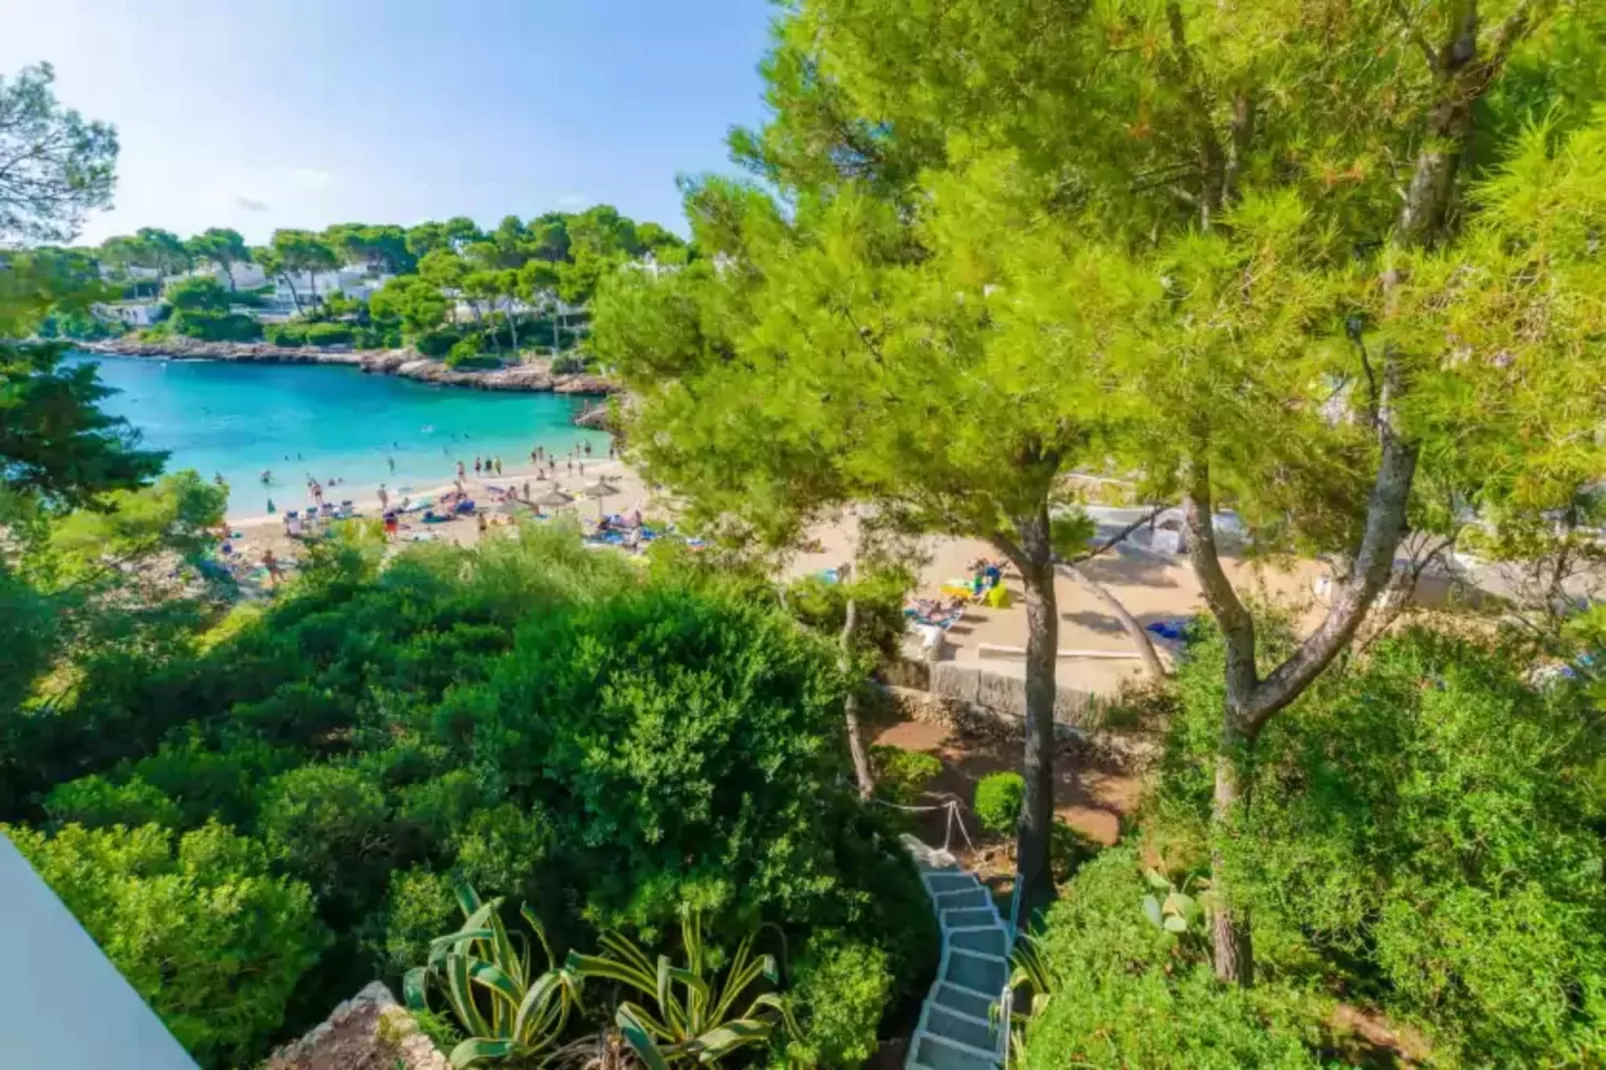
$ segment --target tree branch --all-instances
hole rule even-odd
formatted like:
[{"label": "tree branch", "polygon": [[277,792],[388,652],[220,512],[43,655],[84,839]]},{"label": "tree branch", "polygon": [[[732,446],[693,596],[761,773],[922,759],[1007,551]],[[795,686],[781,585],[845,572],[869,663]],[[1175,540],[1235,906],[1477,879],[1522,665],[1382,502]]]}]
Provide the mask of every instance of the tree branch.
[{"label": "tree branch", "polygon": [[1226,680],[1228,716],[1235,721],[1242,717],[1253,698],[1258,679],[1255,661],[1256,643],[1253,619],[1242,603],[1222,567],[1213,525],[1213,509],[1208,460],[1204,456],[1206,445],[1201,442],[1184,475],[1186,491],[1183,503],[1188,553],[1207,605],[1223,631],[1227,644]]},{"label": "tree branch", "polygon": [[1096,547],[1085,551],[1069,559],[1059,559],[1055,563],[1073,567],[1102,555],[1121,542],[1125,540],[1137,529],[1149,523],[1162,511],[1162,507],[1156,506],[1143,516],[1125,527]]},{"label": "tree branch", "polygon": [[1407,36],[1423,54],[1431,70],[1437,70],[1439,65],[1438,53],[1415,25],[1414,21],[1400,0],[1391,0],[1391,5],[1402,21]]}]

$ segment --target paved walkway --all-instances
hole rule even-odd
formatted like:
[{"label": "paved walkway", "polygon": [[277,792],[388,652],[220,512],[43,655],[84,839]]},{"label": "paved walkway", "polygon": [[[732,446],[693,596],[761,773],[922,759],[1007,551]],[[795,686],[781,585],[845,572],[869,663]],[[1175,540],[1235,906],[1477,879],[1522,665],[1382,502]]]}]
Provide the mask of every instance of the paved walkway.
[{"label": "paved walkway", "polygon": [[993,1070],[1003,1059],[1007,1024],[994,1025],[990,1020],[991,1009],[998,1003],[1009,974],[1010,936],[989,892],[970,871],[961,868],[948,852],[932,848],[906,834],[902,840],[920,869],[921,878],[939,920],[942,939],[940,966],[910,1043],[905,1070]]}]

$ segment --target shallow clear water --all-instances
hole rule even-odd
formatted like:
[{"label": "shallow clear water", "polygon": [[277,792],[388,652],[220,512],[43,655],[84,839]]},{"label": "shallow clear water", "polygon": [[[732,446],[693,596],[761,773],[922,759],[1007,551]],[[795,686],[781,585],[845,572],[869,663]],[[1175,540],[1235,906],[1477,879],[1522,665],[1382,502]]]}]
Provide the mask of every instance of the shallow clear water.
[{"label": "shallow clear water", "polygon": [[[244,364],[215,361],[181,361],[77,355],[71,359],[99,362],[101,380],[120,392],[103,403],[107,412],[126,417],[143,435],[147,447],[170,451],[169,470],[193,467],[205,477],[221,474],[230,486],[229,517],[263,516],[270,496],[280,510],[306,505],[308,474],[325,484],[328,501],[359,497],[382,482],[395,492],[450,483],[459,459],[471,470],[476,456],[500,456],[505,467],[528,466],[530,450],[539,445],[562,454],[575,444],[590,440],[594,453],[607,454],[607,435],[573,427],[570,421],[585,402],[550,394],[499,393],[424,384],[341,366]],[[259,480],[265,470],[272,474],[267,486]]]}]

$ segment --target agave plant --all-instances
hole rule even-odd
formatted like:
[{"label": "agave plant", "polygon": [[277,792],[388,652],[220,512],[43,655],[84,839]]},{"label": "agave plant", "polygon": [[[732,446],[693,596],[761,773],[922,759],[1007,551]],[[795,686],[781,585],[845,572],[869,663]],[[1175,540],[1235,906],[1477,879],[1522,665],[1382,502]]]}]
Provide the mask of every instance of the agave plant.
[{"label": "agave plant", "polygon": [[1143,876],[1155,893],[1145,895],[1142,900],[1142,912],[1151,924],[1173,937],[1180,937],[1190,933],[1199,934],[1205,919],[1205,905],[1188,891],[1196,884],[1195,878],[1187,878],[1181,886],[1176,885],[1170,878],[1152,868],[1145,868]]},{"label": "agave plant", "polygon": [[[1006,1064],[1022,1054],[1025,1042],[1025,1029],[1030,1021],[1043,1013],[1050,1001],[1053,985],[1053,978],[1037,944],[1030,934],[1022,933],[1017,939],[1010,957],[1012,968],[1008,983],[1010,994],[1022,989],[1029,1000],[1022,1006],[1012,994],[1009,1015]],[[995,1002],[990,1009],[990,1016],[996,1021],[1000,1008]]]},{"label": "agave plant", "polygon": [[687,965],[676,968],[665,954],[653,962],[637,944],[615,932],[600,936],[601,956],[570,954],[567,967],[581,977],[611,980],[636,991],[652,1003],[653,1011],[637,1001],[622,1001],[615,1016],[620,1033],[649,1070],[664,1070],[672,1062],[692,1059],[711,1064],[739,1048],[767,1042],[778,1025],[795,1035],[796,1026],[783,1000],[774,992],[758,993],[737,1013],[745,992],[762,977],[775,984],[778,978],[774,956],[753,954],[756,931],[745,936],[725,972],[723,983],[710,975],[699,916],[688,912],[681,924]]},{"label": "agave plant", "polygon": [[580,1006],[582,978],[567,966],[554,969],[553,955],[542,922],[524,905],[519,911],[535,935],[545,960],[545,969],[537,975],[529,940],[520,933],[514,933],[523,947],[515,946],[500,917],[501,898],[482,902],[472,887],[464,885],[455,890],[466,921],[458,931],[432,941],[427,965],[410,970],[403,979],[406,1004],[413,1010],[428,1010],[428,988],[438,988],[468,1038],[454,1047],[449,1057],[453,1068],[463,1068],[484,1061],[527,1060],[553,1048],[567,1025],[571,1012]]}]

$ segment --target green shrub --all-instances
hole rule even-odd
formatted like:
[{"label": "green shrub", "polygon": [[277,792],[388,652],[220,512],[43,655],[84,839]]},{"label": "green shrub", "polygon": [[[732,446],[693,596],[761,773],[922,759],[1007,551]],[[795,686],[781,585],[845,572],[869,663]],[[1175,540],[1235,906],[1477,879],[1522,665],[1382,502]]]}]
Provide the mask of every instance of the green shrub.
[{"label": "green shrub", "polygon": [[305,885],[271,875],[268,858],[260,846],[215,823],[177,838],[157,825],[93,830],[70,824],[52,836],[16,826],[3,830],[187,1050],[208,1068],[248,1064],[280,1026],[291,992],[317,957],[324,938]]},{"label": "green shrub", "polygon": [[942,764],[936,756],[891,746],[871,746],[869,755],[878,794],[898,805],[915,805],[925,793],[926,785],[942,771]]},{"label": "green shrub", "polygon": [[311,764],[289,771],[265,784],[258,827],[265,843],[295,875],[307,881],[327,910],[330,900],[338,900],[340,906],[374,888],[384,888],[394,861],[395,832],[390,824],[388,802],[376,782],[359,769],[343,765]]},{"label": "green shrub", "polygon": [[256,341],[263,337],[263,326],[253,317],[239,313],[179,310],[174,313],[169,322],[170,329],[173,333],[206,341]]},{"label": "green shrub", "polygon": [[[1253,804],[1235,834],[1222,844],[1239,896],[1252,907],[1257,952],[1271,970],[1315,979],[1337,973],[1388,1011],[1429,1022],[1440,1047],[1473,1061],[1504,1065],[1568,1064],[1606,1044],[1606,848],[1601,839],[1606,813],[1589,777],[1606,755],[1598,711],[1583,689],[1565,682],[1538,692],[1525,681],[1530,660],[1520,652],[1418,631],[1377,643],[1363,661],[1329,673],[1285,715],[1271,721],[1256,745]],[[1174,725],[1156,807],[1157,833],[1174,834],[1202,862],[1218,721],[1221,642],[1214,633],[1204,635],[1177,678],[1184,705]]]},{"label": "green shrub", "polygon": [[429,332],[421,335],[413,341],[413,345],[421,355],[436,358],[445,358],[463,337],[461,331],[449,328]]},{"label": "green shrub", "polygon": [[450,367],[455,368],[478,361],[481,356],[481,349],[479,340],[477,336],[463,337],[452,345],[446,356],[446,364]]},{"label": "green shrub", "polygon": [[427,868],[416,867],[391,874],[379,958],[387,972],[399,976],[427,959],[431,941],[452,929],[459,915],[458,905],[452,891],[453,878]]},{"label": "green shrub", "polygon": [[1325,1064],[1317,1054],[1328,1006],[1273,981],[1247,991],[1217,983],[1206,962],[1179,956],[1175,940],[1144,918],[1140,904],[1148,891],[1134,847],[1109,848],[1085,867],[1050,910],[1036,942],[1052,983],[1047,1007],[1026,1027],[1026,1067],[1059,1070],[1068,1066],[1184,1068],[1315,1068]]},{"label": "green shrub", "polygon": [[307,345],[306,328],[304,324],[288,323],[267,324],[264,329],[266,340],[273,344],[290,347]]},{"label": "green shrub", "polygon": [[178,280],[167,285],[162,298],[176,311],[222,313],[227,311],[231,303],[231,294],[225,287],[212,278],[198,276]]},{"label": "green shrub", "polygon": [[120,824],[130,827],[154,824],[166,827],[179,826],[182,817],[179,807],[165,794],[136,775],[125,782],[118,783],[97,774],[59,785],[48,794],[44,801],[44,808],[55,825],[75,823],[91,828]]},{"label": "green shrub", "polygon": [[320,322],[309,324],[306,329],[305,334],[307,344],[317,346],[348,345],[354,340],[354,329],[345,323],[332,323]]},{"label": "green shrub", "polygon": [[1015,831],[1024,798],[1024,779],[1020,774],[1006,771],[989,774],[979,780],[974,791],[973,807],[984,827],[995,834],[1006,835]]},{"label": "green shrub", "polygon": [[355,329],[346,323],[312,322],[306,323],[269,324],[264,331],[269,342],[284,346],[326,346],[350,344],[355,338]]},{"label": "green shrub", "polygon": [[877,947],[845,940],[835,933],[820,933],[811,939],[806,957],[796,966],[793,993],[803,1036],[785,1047],[788,1060],[807,1066],[825,1066],[849,1069],[863,1065],[877,1051],[877,1027],[892,997],[893,981],[885,952]]}]

